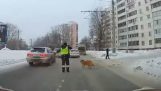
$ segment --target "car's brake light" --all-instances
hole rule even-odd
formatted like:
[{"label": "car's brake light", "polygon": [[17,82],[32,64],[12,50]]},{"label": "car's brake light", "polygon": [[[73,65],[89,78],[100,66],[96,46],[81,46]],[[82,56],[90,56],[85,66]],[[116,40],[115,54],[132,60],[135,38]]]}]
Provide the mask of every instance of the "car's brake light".
[{"label": "car's brake light", "polygon": [[32,57],[34,55],[32,53],[28,53],[27,55],[28,57]]},{"label": "car's brake light", "polygon": [[41,54],[40,53],[40,57],[47,57],[49,55],[47,54],[43,54],[45,53]]}]

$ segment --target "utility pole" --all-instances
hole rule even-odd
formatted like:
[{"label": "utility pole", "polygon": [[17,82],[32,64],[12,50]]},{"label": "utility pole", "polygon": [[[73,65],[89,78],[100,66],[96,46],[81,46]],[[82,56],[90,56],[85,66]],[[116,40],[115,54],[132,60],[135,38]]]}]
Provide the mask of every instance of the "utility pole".
[{"label": "utility pole", "polygon": [[19,50],[20,45],[19,41],[20,43],[19,34],[20,36],[19,31],[18,29],[17,33],[18,31],[18,36],[17,45],[17,49]]},{"label": "utility pole", "polygon": [[33,42],[31,38],[30,40],[30,46],[32,49],[33,46]]},{"label": "utility pole", "polygon": [[115,53],[116,53],[115,39],[115,11],[114,8],[115,10],[114,4],[114,0],[112,0],[112,52]]}]

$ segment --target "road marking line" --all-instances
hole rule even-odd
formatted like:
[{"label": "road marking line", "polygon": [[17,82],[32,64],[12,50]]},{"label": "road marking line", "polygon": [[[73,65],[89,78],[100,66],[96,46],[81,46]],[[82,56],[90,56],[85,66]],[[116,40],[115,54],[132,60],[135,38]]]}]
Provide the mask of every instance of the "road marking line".
[{"label": "road marking line", "polygon": [[57,87],[56,91],[60,91],[59,87],[58,89]]},{"label": "road marking line", "polygon": [[63,86],[60,85],[57,87],[61,88]]},{"label": "road marking line", "polygon": [[64,83],[66,81],[62,80],[60,81]]}]

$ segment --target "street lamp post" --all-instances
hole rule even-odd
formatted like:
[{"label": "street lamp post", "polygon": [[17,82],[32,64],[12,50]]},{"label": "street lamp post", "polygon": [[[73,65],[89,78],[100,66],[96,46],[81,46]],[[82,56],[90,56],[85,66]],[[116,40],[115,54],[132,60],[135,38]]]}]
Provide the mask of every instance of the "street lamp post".
[{"label": "street lamp post", "polygon": [[114,8],[115,10],[114,5],[114,0],[112,0],[112,52],[115,53],[116,52],[115,39],[115,13]]}]

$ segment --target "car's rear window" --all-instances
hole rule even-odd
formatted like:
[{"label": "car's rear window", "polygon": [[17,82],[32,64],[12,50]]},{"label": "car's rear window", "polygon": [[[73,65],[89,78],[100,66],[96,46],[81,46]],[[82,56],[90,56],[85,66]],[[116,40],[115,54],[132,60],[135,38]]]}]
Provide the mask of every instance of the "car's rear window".
[{"label": "car's rear window", "polygon": [[45,52],[45,48],[34,48],[30,51],[33,52],[37,52],[44,53]]}]

